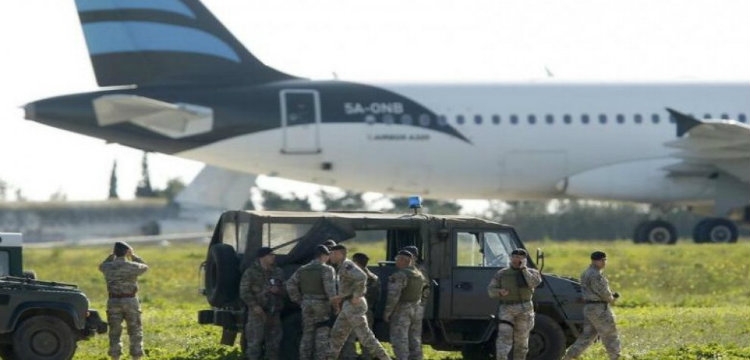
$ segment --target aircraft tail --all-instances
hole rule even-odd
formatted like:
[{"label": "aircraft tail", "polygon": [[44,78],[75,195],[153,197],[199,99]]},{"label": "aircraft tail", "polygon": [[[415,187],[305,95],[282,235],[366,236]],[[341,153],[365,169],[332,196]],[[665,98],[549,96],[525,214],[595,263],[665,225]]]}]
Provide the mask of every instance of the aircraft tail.
[{"label": "aircraft tail", "polygon": [[139,85],[224,84],[254,84],[295,78],[267,66],[250,53],[210,12],[199,0],[75,0],[88,49],[99,86]]}]

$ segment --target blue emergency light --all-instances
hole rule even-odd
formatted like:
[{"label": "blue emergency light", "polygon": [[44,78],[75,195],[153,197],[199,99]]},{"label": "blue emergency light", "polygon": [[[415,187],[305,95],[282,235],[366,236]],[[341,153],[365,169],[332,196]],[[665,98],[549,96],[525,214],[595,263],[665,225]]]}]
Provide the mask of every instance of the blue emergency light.
[{"label": "blue emergency light", "polygon": [[422,200],[420,196],[410,196],[408,199],[408,204],[410,209],[417,209],[422,208]]}]

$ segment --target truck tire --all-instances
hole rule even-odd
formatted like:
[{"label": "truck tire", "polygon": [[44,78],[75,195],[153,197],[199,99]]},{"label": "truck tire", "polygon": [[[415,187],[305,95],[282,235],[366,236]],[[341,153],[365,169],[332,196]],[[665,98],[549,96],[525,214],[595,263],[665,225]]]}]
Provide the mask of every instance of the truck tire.
[{"label": "truck tire", "polygon": [[566,348],[566,337],[560,325],[550,317],[543,314],[536,313],[535,318],[535,325],[531,332],[529,339],[529,352],[526,359],[533,360],[560,359]]},{"label": "truck tire", "polygon": [[17,358],[27,360],[68,360],[72,358],[76,349],[76,342],[73,331],[65,322],[58,318],[53,316],[40,315],[28,318],[22,322],[13,335],[13,349]]},{"label": "truck tire", "polygon": [[207,301],[214,307],[223,307],[235,301],[238,297],[240,276],[239,271],[239,263],[236,252],[232,246],[220,243],[210,246],[206,266],[205,280]]},{"label": "truck tire", "polygon": [[6,344],[2,344],[4,345],[0,345],[0,358],[4,360],[17,360],[17,357],[14,356],[12,345]]}]

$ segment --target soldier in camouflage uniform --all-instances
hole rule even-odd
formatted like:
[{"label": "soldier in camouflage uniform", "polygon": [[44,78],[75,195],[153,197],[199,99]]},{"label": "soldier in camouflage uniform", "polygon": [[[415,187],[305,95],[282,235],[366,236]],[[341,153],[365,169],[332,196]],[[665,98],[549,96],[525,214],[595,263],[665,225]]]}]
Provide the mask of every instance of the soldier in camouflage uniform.
[{"label": "soldier in camouflage uniform", "polygon": [[596,251],[591,254],[591,265],[581,274],[581,284],[585,304],[583,309],[584,317],[584,325],[583,332],[567,351],[563,359],[574,359],[581,355],[595,340],[598,335],[611,360],[620,359],[620,342],[615,323],[615,317],[611,306],[620,295],[612,292],[607,279],[602,272],[606,265],[606,254],[601,251]]},{"label": "soldier in camouflage uniform", "polygon": [[120,339],[122,332],[122,321],[125,320],[129,337],[130,353],[132,359],[137,360],[144,356],[143,347],[143,332],[141,320],[141,309],[137,294],[138,289],[137,278],[149,269],[143,259],[136,255],[131,247],[123,242],[115,242],[113,253],[100,264],[99,269],[105,276],[109,296],[107,304],[107,316],[109,324],[109,348],[108,355],[115,360],[120,358],[122,350]]},{"label": "soldier in camouflage uniform", "polygon": [[301,305],[303,330],[300,346],[300,360],[307,360],[312,359],[321,360],[326,358],[328,351],[328,344],[330,333],[330,327],[328,323],[331,316],[332,305],[331,300],[336,296],[335,283],[335,270],[327,264],[330,252],[326,246],[320,244],[316,249],[317,258],[299,268],[288,280],[286,284],[287,292],[291,300]]},{"label": "soldier in camouflage uniform", "polygon": [[396,266],[398,270],[389,277],[387,298],[383,316],[384,320],[390,324],[390,340],[397,360],[419,360],[423,358],[421,341],[422,331],[421,317],[418,313],[424,309],[420,305],[423,289],[428,285],[421,272],[412,265],[413,261],[412,253],[406,250],[401,250],[396,257]]},{"label": "soldier in camouflage uniform", "polygon": [[420,309],[418,312],[418,322],[421,324],[423,321],[425,311],[425,307],[429,299],[431,292],[431,281],[428,273],[426,268],[422,262],[419,258],[419,251],[417,247],[413,245],[405,246],[403,249],[410,252],[412,255],[412,265],[420,271],[427,282],[427,286],[424,287],[420,303]]},{"label": "soldier in camouflage uniform", "polygon": [[[352,257],[352,261],[367,275],[365,299],[366,299],[368,307],[366,314],[367,320],[371,330],[374,324],[374,315],[373,311],[380,298],[381,290],[379,278],[367,268],[369,257],[363,253],[355,253]],[[344,345],[341,352],[340,360],[353,360],[361,357],[357,355],[355,346],[356,338],[355,334],[351,333]],[[372,358],[371,354],[363,349],[361,359],[368,359]]]},{"label": "soldier in camouflage uniform", "polygon": [[532,300],[534,290],[542,281],[540,273],[536,270],[526,267],[527,253],[524,249],[516,249],[511,252],[511,262],[510,267],[500,269],[496,272],[487,288],[489,296],[494,299],[499,299],[498,322],[498,330],[496,344],[496,359],[505,359],[513,348],[513,360],[525,360],[528,352],[529,333],[534,326],[534,310]]},{"label": "soldier in camouflage uniform", "polygon": [[353,330],[365,350],[380,360],[390,360],[381,344],[377,341],[366,320],[367,302],[364,296],[366,289],[367,276],[359,267],[346,257],[346,247],[340,244],[331,247],[331,261],[338,266],[338,295],[333,299],[340,311],[331,332],[329,359],[333,360],[337,359],[344,343]]},{"label": "soldier in camouflage uniform", "polygon": [[245,333],[247,341],[247,357],[251,360],[260,359],[261,354],[265,348],[265,358],[273,360],[278,360],[280,343],[282,338],[282,327],[280,319],[280,313],[283,307],[284,289],[283,281],[284,277],[283,271],[275,265],[275,257],[271,248],[262,247],[256,251],[256,259],[251,266],[245,270],[240,281],[239,295],[247,306],[247,322],[245,328]]}]

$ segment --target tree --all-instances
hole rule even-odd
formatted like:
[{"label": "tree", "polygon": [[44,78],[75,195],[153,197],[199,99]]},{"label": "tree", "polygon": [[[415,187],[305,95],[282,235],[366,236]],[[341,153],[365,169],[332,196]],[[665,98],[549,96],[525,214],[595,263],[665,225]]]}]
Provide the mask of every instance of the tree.
[{"label": "tree", "polygon": [[[444,215],[455,215],[459,213],[462,206],[455,202],[434,200],[430,199],[422,199],[422,205],[425,213]],[[392,212],[405,212],[409,211],[409,197],[400,197],[398,198],[392,198],[391,201],[394,206]]]},{"label": "tree", "polygon": [[138,184],[135,192],[136,197],[155,197],[156,195],[151,186],[150,177],[148,169],[148,161],[147,157],[148,153],[144,151],[142,159],[141,178]]},{"label": "tree", "polygon": [[181,191],[185,189],[186,185],[180,178],[173,178],[169,179],[165,188],[160,190],[154,190],[154,196],[157,197],[165,198],[172,202]]},{"label": "tree", "polygon": [[268,210],[295,211],[310,211],[311,208],[307,198],[305,197],[298,198],[296,195],[292,195],[292,199],[285,199],[279,194],[271,191],[261,190],[263,200],[262,205],[263,209]]},{"label": "tree", "polygon": [[346,191],[343,196],[337,197],[333,194],[321,189],[319,194],[326,210],[335,210],[348,211],[365,210],[366,206],[361,193]]},{"label": "tree", "polygon": [[51,201],[66,201],[67,199],[67,195],[62,189],[58,189],[55,193],[51,194],[50,198],[48,199]]},{"label": "tree", "polygon": [[117,167],[117,161],[115,160],[114,159],[110,177],[109,190],[109,194],[108,199],[119,199],[119,197],[117,193],[117,173],[116,175]]}]

